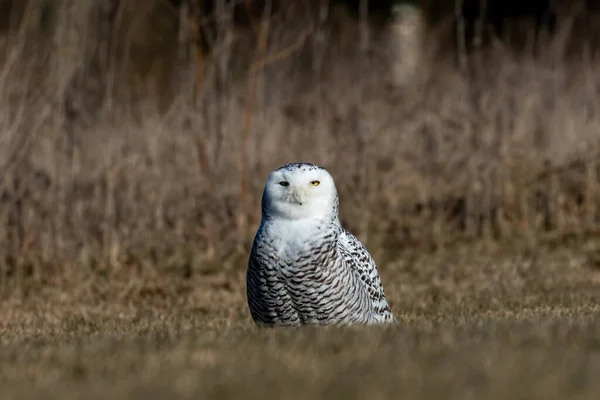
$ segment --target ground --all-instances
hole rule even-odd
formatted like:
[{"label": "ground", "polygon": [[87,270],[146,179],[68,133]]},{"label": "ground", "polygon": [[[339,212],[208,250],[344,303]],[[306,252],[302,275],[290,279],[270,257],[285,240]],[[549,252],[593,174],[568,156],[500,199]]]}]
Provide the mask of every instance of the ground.
[{"label": "ground", "polygon": [[6,301],[2,306],[0,324],[0,384],[4,398],[92,399],[215,398],[293,398],[528,399],[596,398],[600,390],[600,310],[598,302],[600,275],[596,262],[596,240],[567,245],[541,244],[512,248],[467,245],[435,253],[420,252],[397,254],[380,262],[381,275],[392,308],[402,323],[399,327],[260,329],[252,324],[245,304],[243,270],[221,277],[232,282],[219,285],[203,276],[192,282],[195,289],[184,294],[187,300],[163,298],[152,303],[151,295],[122,302],[117,295],[98,300],[69,301],[68,294],[54,295],[55,300]]}]

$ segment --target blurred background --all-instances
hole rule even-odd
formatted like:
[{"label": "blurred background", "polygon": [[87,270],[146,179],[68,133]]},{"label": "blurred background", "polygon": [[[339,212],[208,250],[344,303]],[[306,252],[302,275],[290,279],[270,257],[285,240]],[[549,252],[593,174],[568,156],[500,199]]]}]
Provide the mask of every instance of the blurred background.
[{"label": "blurred background", "polygon": [[407,249],[434,251],[466,243],[558,243],[574,236],[595,235],[600,221],[600,68],[600,5],[594,1],[524,0],[405,1],[330,0],[188,0],[0,0],[0,296],[24,298],[61,286],[75,296],[102,296],[102,285],[149,277],[163,282],[220,276],[224,286],[232,276],[242,282],[250,246],[260,220],[260,198],[268,172],[290,161],[311,161],[325,166],[335,177],[341,199],[341,223],[361,238],[380,265],[399,257]]}]

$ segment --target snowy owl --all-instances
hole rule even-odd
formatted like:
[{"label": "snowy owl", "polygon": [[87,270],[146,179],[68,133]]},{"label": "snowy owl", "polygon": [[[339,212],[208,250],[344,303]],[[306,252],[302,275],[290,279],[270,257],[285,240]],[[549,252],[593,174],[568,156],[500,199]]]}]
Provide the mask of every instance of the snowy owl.
[{"label": "snowy owl", "polygon": [[310,163],[289,163],[272,172],[267,179],[262,198],[262,219],[254,240],[247,268],[247,299],[252,318],[259,325],[274,325],[331,324],[344,325],[356,323],[364,324],[397,323],[386,300],[380,278],[373,259],[359,240],[341,227],[338,216],[338,196],[333,178],[323,167]]}]

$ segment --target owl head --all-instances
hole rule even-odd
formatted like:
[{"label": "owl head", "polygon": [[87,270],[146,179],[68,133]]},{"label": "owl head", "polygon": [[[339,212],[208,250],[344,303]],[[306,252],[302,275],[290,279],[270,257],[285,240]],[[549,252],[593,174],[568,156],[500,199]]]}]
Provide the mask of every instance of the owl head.
[{"label": "owl head", "polygon": [[262,201],[262,210],[263,218],[275,218],[289,220],[320,220],[329,219],[337,222],[338,210],[338,196],[333,178],[327,170],[315,164],[304,163],[290,163],[283,166],[270,173],[265,185]]}]

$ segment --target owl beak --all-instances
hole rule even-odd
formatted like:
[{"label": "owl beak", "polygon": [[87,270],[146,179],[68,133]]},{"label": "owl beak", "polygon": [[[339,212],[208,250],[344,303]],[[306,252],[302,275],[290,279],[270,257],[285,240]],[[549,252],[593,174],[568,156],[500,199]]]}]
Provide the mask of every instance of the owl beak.
[{"label": "owl beak", "polygon": [[307,201],[308,194],[305,188],[294,188],[292,193],[292,197],[294,201],[301,205]]}]

